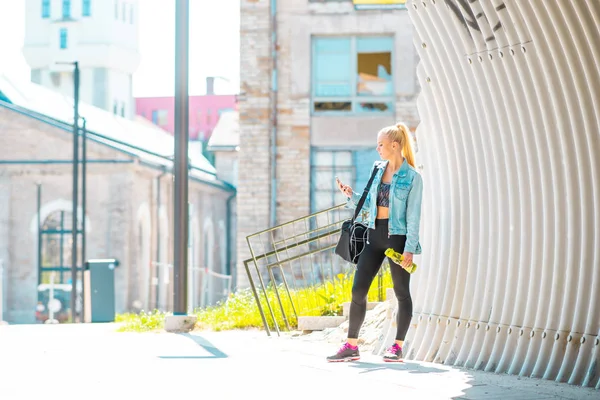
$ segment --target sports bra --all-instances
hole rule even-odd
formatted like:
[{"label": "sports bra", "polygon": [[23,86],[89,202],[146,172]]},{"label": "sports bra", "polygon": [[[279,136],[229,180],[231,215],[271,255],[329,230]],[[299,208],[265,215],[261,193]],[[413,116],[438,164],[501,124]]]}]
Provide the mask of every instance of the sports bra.
[{"label": "sports bra", "polygon": [[378,192],[377,199],[377,206],[384,207],[389,207],[389,205],[390,183],[385,183],[381,182]]}]

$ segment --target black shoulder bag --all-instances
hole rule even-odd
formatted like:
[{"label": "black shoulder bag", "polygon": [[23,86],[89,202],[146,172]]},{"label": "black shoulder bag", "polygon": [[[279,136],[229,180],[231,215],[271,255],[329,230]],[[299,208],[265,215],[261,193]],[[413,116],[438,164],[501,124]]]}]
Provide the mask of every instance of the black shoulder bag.
[{"label": "black shoulder bag", "polygon": [[346,261],[347,261],[357,265],[359,257],[363,250],[367,241],[368,226],[360,222],[356,222],[357,217],[361,211],[377,171],[377,165],[375,167],[361,197],[355,210],[353,218],[343,222],[341,229],[341,235],[335,250],[336,254]]}]

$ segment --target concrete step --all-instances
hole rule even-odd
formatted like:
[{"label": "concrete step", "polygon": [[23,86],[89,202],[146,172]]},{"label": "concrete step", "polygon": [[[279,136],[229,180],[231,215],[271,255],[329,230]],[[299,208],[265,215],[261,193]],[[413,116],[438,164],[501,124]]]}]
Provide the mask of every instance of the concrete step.
[{"label": "concrete step", "polygon": [[327,328],[333,328],[337,327],[346,321],[346,317],[342,316],[299,316],[298,319],[298,330],[303,331],[321,331]]}]

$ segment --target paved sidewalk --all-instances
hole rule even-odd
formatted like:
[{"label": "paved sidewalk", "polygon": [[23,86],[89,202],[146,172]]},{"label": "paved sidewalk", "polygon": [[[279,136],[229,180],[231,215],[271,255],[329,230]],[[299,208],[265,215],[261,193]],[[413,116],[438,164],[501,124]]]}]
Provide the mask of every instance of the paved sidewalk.
[{"label": "paved sidewalk", "polygon": [[600,399],[599,391],[543,381],[457,369],[436,364],[409,362],[402,364],[387,364],[366,353],[358,363],[327,364],[323,358],[336,350],[331,344],[307,341],[300,338],[269,338],[261,331],[205,332],[188,334],[146,333],[116,333],[114,324],[88,325],[16,326],[0,327],[0,400],[59,399],[112,399],[209,398],[230,399],[251,398],[274,399],[326,399],[341,396],[345,399],[399,398],[404,399]]}]

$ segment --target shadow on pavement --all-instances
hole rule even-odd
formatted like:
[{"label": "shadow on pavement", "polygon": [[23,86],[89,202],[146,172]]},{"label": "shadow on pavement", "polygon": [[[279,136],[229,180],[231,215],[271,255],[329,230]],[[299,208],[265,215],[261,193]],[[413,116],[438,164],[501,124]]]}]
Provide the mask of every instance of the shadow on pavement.
[{"label": "shadow on pavement", "polygon": [[204,338],[198,335],[192,335],[188,333],[181,333],[177,335],[179,335],[190,339],[206,351],[212,355],[194,356],[160,356],[157,358],[166,359],[209,359],[228,358],[227,354],[226,354],[221,351],[210,342]]},{"label": "shadow on pavement", "polygon": [[351,367],[358,369],[364,369],[359,373],[373,372],[379,370],[384,370],[388,369],[400,371],[406,371],[410,373],[420,374],[431,373],[445,373],[449,371],[446,369],[441,369],[408,362],[397,363],[381,362],[380,363],[364,362],[359,361],[357,362],[351,363]]}]

